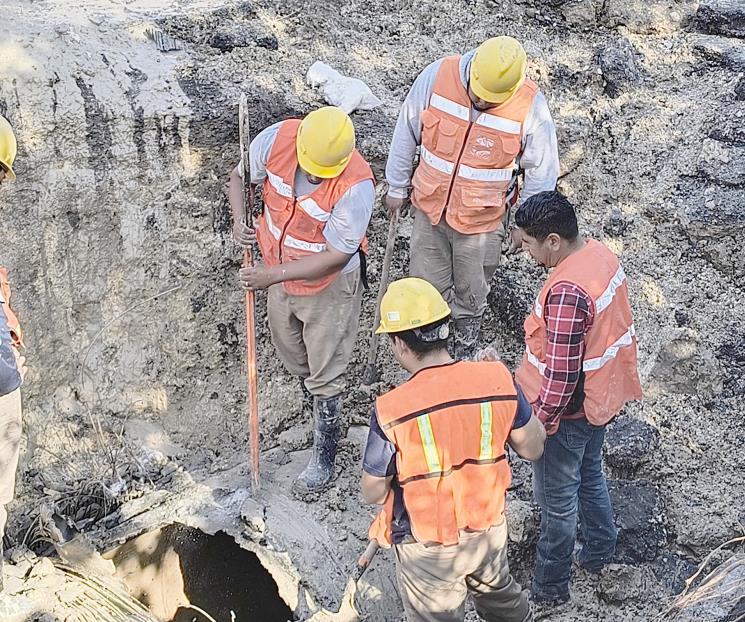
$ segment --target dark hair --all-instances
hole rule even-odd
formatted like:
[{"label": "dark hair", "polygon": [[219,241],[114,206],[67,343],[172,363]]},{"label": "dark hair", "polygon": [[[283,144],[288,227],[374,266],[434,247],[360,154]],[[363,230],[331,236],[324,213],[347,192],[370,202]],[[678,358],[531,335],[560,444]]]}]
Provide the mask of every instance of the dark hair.
[{"label": "dark hair", "polygon": [[567,240],[572,241],[576,239],[579,234],[576,214],[573,206],[566,197],[557,191],[544,191],[531,196],[520,205],[515,213],[515,224],[530,236],[535,238],[540,242],[544,241],[550,233],[554,233]]},{"label": "dark hair", "polygon": [[[447,349],[448,337],[442,339],[436,338],[436,331],[442,326],[447,324],[450,319],[449,314],[447,317],[432,323],[420,329],[413,329],[389,334],[390,338],[399,337],[410,348],[418,359],[422,359],[429,354],[440,350]],[[431,339],[424,339],[420,336],[423,332],[431,335],[435,338]]]}]

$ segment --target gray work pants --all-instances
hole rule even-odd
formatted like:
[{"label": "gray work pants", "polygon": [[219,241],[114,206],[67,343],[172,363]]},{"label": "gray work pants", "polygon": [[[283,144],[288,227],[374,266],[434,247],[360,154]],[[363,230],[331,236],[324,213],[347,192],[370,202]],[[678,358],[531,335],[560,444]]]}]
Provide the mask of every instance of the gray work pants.
[{"label": "gray work pants", "polygon": [[345,388],[345,375],[357,337],[363,287],[359,268],[347,274],[341,274],[321,292],[315,295],[301,296],[289,294],[281,284],[270,286],[268,296],[268,319],[273,343],[283,364],[289,372],[303,378],[306,387],[312,395],[322,398],[330,398],[343,392]]},{"label": "gray work pants", "polygon": [[16,472],[19,458],[22,421],[21,398],[20,388],[0,398],[0,539],[4,533],[7,517],[5,505],[13,500],[15,485]]},{"label": "gray work pants", "polygon": [[397,578],[408,622],[463,622],[466,596],[470,593],[478,613],[486,622],[530,622],[533,618],[527,595],[510,574],[507,558],[507,525],[505,521],[483,532],[460,532],[460,543],[451,546],[427,545],[414,542],[394,545]]},{"label": "gray work pants", "polygon": [[436,225],[432,225],[426,215],[418,209],[414,209],[414,221],[410,245],[410,275],[425,279],[435,286],[448,303],[454,319],[482,316],[486,308],[490,281],[500,261],[502,244],[505,235],[504,226],[500,225],[495,231],[481,234],[463,234],[456,231],[445,222],[445,217]]}]

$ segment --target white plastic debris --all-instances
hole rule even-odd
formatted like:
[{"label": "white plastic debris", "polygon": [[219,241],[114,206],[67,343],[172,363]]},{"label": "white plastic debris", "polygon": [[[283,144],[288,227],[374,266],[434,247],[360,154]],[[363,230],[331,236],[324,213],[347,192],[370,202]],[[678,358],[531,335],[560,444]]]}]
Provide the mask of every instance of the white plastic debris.
[{"label": "white plastic debris", "polygon": [[339,107],[349,114],[356,110],[370,110],[378,106],[382,103],[372,92],[368,86],[361,80],[344,76],[330,66],[320,61],[316,61],[308,70],[306,80],[310,86],[319,88],[328,103]]}]

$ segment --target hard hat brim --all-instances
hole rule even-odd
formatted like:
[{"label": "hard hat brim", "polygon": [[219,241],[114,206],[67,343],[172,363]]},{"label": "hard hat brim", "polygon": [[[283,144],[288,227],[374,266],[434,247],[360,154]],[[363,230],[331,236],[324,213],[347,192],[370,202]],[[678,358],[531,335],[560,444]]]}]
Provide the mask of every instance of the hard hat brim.
[{"label": "hard hat brim", "polygon": [[320,178],[329,179],[337,177],[342,174],[351,159],[351,154],[341,163],[335,166],[323,167],[310,160],[307,155],[298,149],[297,152],[297,158],[300,166],[306,173]]},{"label": "hard hat brim", "polygon": [[416,328],[420,329],[430,325],[450,315],[451,313],[449,306],[445,305],[445,309],[441,312],[437,314],[426,324],[421,324],[416,326],[412,326],[393,328],[388,328],[381,320],[380,326],[376,329],[375,334],[393,334],[407,331]]},{"label": "hard hat brim", "polygon": [[471,73],[469,85],[473,93],[479,98],[490,103],[501,104],[512,98],[513,96],[523,84],[525,80],[524,76],[511,90],[499,93],[489,91],[483,88],[478,81],[474,78],[472,73]]}]

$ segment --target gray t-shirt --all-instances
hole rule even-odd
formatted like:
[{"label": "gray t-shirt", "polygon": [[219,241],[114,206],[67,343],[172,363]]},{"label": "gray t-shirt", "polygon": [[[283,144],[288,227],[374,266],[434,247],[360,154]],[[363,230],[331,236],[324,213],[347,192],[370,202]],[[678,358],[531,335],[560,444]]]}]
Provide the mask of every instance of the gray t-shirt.
[{"label": "gray t-shirt", "polygon": [[[343,269],[341,273],[349,273],[359,267],[359,258],[357,251],[365,235],[373,210],[375,198],[375,189],[372,180],[366,180],[353,185],[335,204],[323,232],[327,243],[340,252],[353,255]],[[280,126],[281,122],[266,128],[252,140],[249,151],[250,161],[251,184],[262,184],[267,177],[266,166]],[[300,197],[311,193],[319,187],[310,183],[302,170],[298,166],[294,182],[295,197]]]}]

